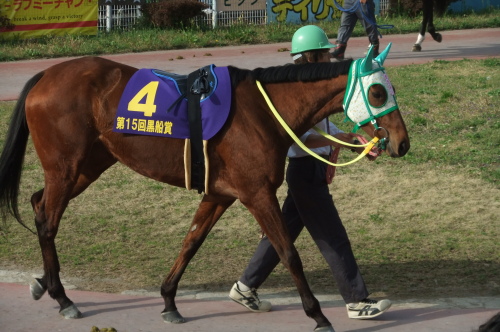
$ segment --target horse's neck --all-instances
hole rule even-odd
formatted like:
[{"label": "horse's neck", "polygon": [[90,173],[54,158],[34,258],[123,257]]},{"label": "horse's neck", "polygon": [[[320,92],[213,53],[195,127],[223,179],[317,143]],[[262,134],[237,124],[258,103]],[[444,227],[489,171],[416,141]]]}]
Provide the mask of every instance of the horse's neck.
[{"label": "horse's neck", "polygon": [[335,113],[342,112],[343,108],[342,105],[347,83],[347,75],[343,75],[333,79],[313,82],[297,82],[282,84],[272,84],[268,86],[269,95],[276,108],[290,128],[296,133],[300,135],[330,115]]}]

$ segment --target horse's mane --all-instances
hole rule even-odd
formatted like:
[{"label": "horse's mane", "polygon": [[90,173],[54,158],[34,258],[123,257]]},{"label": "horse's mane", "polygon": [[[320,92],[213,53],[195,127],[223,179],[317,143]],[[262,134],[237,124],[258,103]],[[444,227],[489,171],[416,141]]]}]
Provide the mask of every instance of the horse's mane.
[{"label": "horse's mane", "polygon": [[351,58],[340,62],[322,63],[290,64],[264,68],[258,68],[251,70],[242,69],[231,66],[228,67],[231,77],[232,83],[236,85],[240,81],[250,78],[254,80],[258,80],[264,83],[271,83],[294,82],[302,81],[302,82],[322,80],[337,77],[348,73],[350,67],[353,60]]}]

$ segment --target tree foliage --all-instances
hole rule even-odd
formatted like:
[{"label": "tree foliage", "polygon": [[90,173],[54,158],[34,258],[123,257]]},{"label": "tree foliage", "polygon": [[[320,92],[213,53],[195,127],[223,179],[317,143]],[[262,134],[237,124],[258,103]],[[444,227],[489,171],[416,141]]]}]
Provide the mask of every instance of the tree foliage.
[{"label": "tree foliage", "polygon": [[144,4],[140,9],[145,17],[153,26],[161,28],[180,28],[192,25],[193,19],[195,17],[203,14],[203,10],[209,7],[207,4],[194,0],[160,0],[158,1]]},{"label": "tree foliage", "polygon": [[[412,17],[419,15],[421,15],[424,1],[433,1],[431,0],[390,0],[391,13],[398,14],[406,14]],[[434,11],[436,15],[441,16],[445,13],[449,5],[454,2],[459,0],[434,0]]]}]

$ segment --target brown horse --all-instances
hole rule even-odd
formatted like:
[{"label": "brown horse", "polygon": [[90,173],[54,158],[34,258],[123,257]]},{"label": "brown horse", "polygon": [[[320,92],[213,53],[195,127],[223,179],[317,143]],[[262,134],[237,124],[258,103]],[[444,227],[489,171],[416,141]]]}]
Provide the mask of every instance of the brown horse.
[{"label": "brown horse", "polygon": [[[4,214],[9,212],[21,223],[17,200],[23,159],[29,133],[44,171],[45,187],[32,195],[31,201],[35,216],[35,223],[43,258],[44,276],[31,283],[32,296],[37,300],[46,292],[60,304],[60,314],[67,318],[78,318],[83,316],[73,302],[67,297],[59,276],[60,268],[54,243],[62,216],[70,200],[80,194],[106,170],[118,161],[144,176],[179,187],[186,186],[183,156],[184,140],[180,139],[118,133],[112,130],[119,102],[128,81],[138,69],[98,57],[84,57],[55,65],[39,73],[27,82],[16,105],[0,161],[0,205]],[[181,323],[184,319],[177,310],[175,298],[181,276],[212,228],[226,210],[238,199],[254,216],[292,275],[307,315],[315,320],[319,330],[332,331],[331,324],[324,315],[305,278],[301,261],[284,225],[276,193],[283,181],[286,156],[292,140],[271,112],[256,84],[259,80],[278,111],[295,134],[300,135],[329,115],[343,110],[342,104],[353,59],[341,62],[318,64],[290,65],[250,70],[228,67],[232,90],[231,112],[222,129],[208,141],[207,150],[209,168],[208,185],[185,238],[179,256],[160,287],[165,306],[162,315],[166,322]],[[379,135],[386,137],[388,154],[392,157],[400,157],[406,154],[410,146],[406,128],[398,109],[361,126],[370,136]],[[367,100],[373,107],[380,107],[386,103],[388,94],[383,84],[371,84],[366,88]],[[372,65],[372,52],[368,53],[366,63]]]}]

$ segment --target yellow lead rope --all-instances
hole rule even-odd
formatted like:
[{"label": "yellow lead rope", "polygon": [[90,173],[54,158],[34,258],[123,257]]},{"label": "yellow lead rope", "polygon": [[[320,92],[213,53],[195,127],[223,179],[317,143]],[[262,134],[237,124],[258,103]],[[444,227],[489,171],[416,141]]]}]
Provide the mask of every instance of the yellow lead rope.
[{"label": "yellow lead rope", "polygon": [[308,148],[295,134],[289,127],[279,114],[261,85],[260,81],[257,80],[256,83],[260,91],[267,103],[269,107],[275,116],[282,126],[292,138],[302,149],[315,158],[333,166],[346,166],[353,163],[358,161],[368,154],[378,141],[378,137],[374,137],[371,141],[364,145],[355,145],[341,141],[326,133],[320,130],[314,129],[316,130],[325,137],[333,141],[339,142],[345,145],[355,147],[365,146],[365,150],[354,159],[348,162],[341,164],[336,164],[326,160]]},{"label": "yellow lead rope", "polygon": [[365,147],[369,145],[371,143],[369,142],[368,142],[364,144],[354,144],[348,143],[338,139],[333,136],[330,135],[319,128],[315,126],[313,129],[326,138],[343,145],[353,147]]}]

